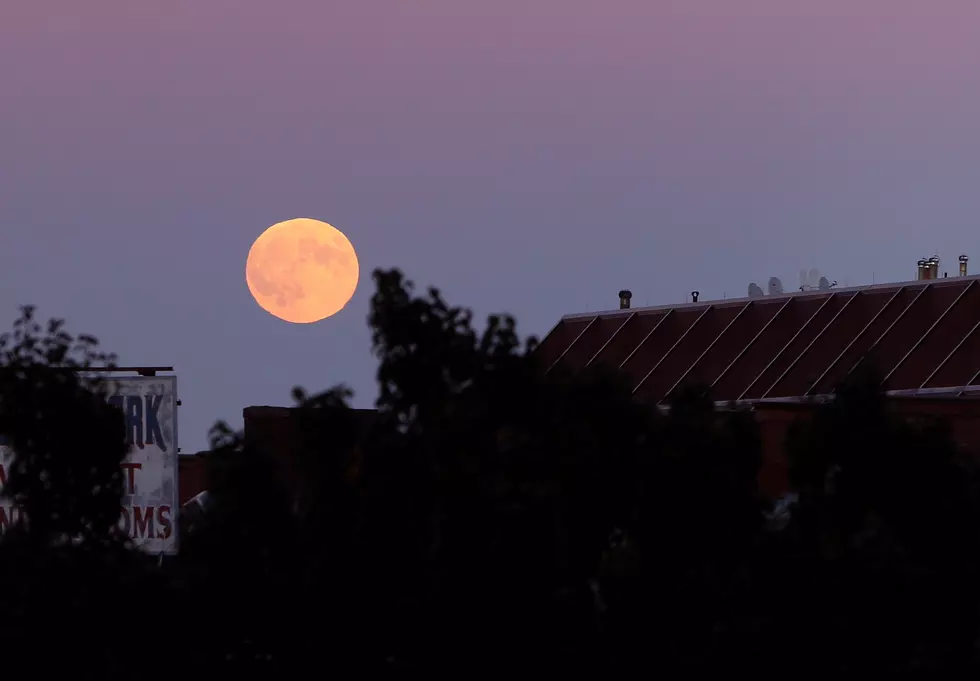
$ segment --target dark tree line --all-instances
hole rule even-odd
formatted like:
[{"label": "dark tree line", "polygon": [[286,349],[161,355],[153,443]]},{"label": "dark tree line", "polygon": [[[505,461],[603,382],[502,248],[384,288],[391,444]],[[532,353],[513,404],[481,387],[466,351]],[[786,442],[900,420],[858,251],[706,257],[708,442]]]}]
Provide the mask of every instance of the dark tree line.
[{"label": "dark tree line", "polygon": [[181,555],[163,562],[135,551],[116,528],[122,491],[119,465],[126,453],[117,412],[106,404],[100,378],[77,371],[112,363],[91,338],[70,336],[59,322],[39,326],[29,308],[0,343],[0,427],[17,453],[4,491],[29,518],[0,537],[0,663],[8,674],[71,673],[77,679],[172,679],[177,675],[283,679],[329,674],[416,678],[434,674],[486,678],[525,673],[559,676],[639,672],[671,678],[718,673],[822,679],[860,674],[889,679],[963,677],[977,674],[980,556],[977,469],[971,453],[958,451],[942,423],[909,424],[893,415],[873,373],[857,373],[794,429],[786,444],[795,501],[779,511],[760,493],[761,437],[750,410],[716,407],[708,392],[692,386],[675,397],[665,414],[635,402],[621,377],[598,369],[572,377],[537,367],[534,341],[521,339],[510,317],[491,317],[479,332],[466,309],[450,306],[435,289],[419,295],[398,271],[377,272],[369,320],[380,388],[376,415],[351,410],[345,388],[295,395],[303,443],[292,475],[220,423],[212,432],[210,504],[200,515],[181,519]]}]

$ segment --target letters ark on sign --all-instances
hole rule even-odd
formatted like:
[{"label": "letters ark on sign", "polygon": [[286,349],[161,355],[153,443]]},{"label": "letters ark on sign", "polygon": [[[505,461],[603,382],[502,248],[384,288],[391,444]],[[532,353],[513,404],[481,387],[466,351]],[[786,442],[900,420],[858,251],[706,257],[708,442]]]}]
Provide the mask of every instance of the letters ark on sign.
[{"label": "letters ark on sign", "polygon": [[119,408],[124,413],[127,442],[132,446],[143,448],[147,445],[155,445],[165,452],[168,446],[161,429],[160,420],[160,410],[165,398],[170,397],[161,394],[135,395],[117,395],[109,396],[108,402]]}]

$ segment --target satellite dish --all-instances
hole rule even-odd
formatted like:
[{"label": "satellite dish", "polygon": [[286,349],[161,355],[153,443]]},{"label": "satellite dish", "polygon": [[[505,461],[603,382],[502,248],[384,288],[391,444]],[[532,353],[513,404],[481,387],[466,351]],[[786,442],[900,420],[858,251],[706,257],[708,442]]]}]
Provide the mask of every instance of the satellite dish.
[{"label": "satellite dish", "polygon": [[784,293],[784,289],[781,280],[777,277],[771,277],[768,286],[769,294],[772,295],[780,294]]},{"label": "satellite dish", "polygon": [[748,289],[748,297],[759,297],[764,295],[763,289],[754,282],[749,284]]},{"label": "satellite dish", "polygon": [[828,290],[831,288],[831,284],[827,278],[823,276],[819,278],[818,288],[821,290]]}]

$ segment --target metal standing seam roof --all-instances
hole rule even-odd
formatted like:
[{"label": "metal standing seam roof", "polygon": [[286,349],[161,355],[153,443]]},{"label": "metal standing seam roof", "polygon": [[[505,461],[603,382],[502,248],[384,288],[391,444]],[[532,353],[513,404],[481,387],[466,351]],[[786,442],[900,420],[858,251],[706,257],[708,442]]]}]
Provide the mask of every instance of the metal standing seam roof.
[{"label": "metal standing seam roof", "polygon": [[576,373],[594,365],[620,369],[628,376],[638,399],[659,404],[684,384],[709,385],[715,401],[753,401],[828,394],[863,361],[872,364],[884,377],[887,390],[965,393],[980,379],[980,275],[970,276],[701,302],[675,306],[650,307],[564,316],[535,351],[549,372],[557,367]]}]

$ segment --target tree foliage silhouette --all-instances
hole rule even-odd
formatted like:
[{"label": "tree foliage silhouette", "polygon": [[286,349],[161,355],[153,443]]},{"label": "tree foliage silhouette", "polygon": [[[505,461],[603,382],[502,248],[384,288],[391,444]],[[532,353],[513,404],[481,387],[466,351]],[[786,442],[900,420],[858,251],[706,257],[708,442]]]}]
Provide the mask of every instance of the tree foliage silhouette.
[{"label": "tree foliage silhouette", "polygon": [[818,409],[810,423],[800,423],[789,444],[792,477],[800,498],[784,542],[793,549],[785,554],[793,566],[782,573],[794,576],[795,612],[783,614],[784,655],[808,647],[798,655],[814,678],[842,672],[865,672],[896,679],[925,675],[957,676],[976,671],[977,609],[980,598],[980,500],[975,454],[967,455],[956,448],[945,423],[935,419],[912,423],[890,409],[875,371],[863,368],[838,388],[834,400]]},{"label": "tree foliage silhouette", "polygon": [[11,333],[0,336],[0,428],[15,453],[2,494],[23,509],[29,534],[40,541],[105,540],[115,537],[122,491],[121,463],[127,453],[122,415],[105,401],[104,376],[95,368],[110,366],[114,358],[98,351],[95,339],[85,335],[74,337],[66,332],[62,320],[51,320],[46,328],[35,320],[33,308],[26,307]]},{"label": "tree foliage silhouette", "polygon": [[[622,375],[596,366],[574,375],[540,363],[535,338],[522,338],[512,317],[493,316],[478,330],[468,309],[449,304],[435,288],[418,295],[399,271],[375,271],[369,322],[378,368],[377,411],[353,410],[344,385],[311,395],[297,388],[280,451],[218,423],[212,433],[209,500],[200,514],[181,517],[181,556],[158,566],[130,549],[116,531],[121,487],[119,464],[125,453],[118,413],[105,404],[102,382],[80,371],[108,362],[89,337],[72,338],[57,321],[44,330],[28,311],[0,343],[0,427],[17,453],[5,493],[28,509],[28,521],[0,538],[0,579],[10,586],[0,594],[6,670],[52,673],[63,659],[30,655],[40,640],[55,640],[87,678],[170,678],[178,668],[201,675],[275,679],[308,677],[310,670],[401,678],[452,674],[489,679],[517,673],[560,675],[644,673],[672,677],[744,672],[763,677],[789,672],[802,679],[861,674],[883,678],[958,677],[977,673],[980,535],[976,461],[957,448],[942,421],[909,423],[882,392],[880,377],[862,368],[839,387],[833,400],[809,409],[786,441],[794,500],[782,522],[767,522],[773,503],[758,492],[762,439],[751,410],[717,407],[704,387],[686,386],[662,409],[636,401]],[[182,638],[161,664],[146,666],[146,638],[137,628],[117,626],[125,607],[150,592],[161,600],[154,621]]]},{"label": "tree foliage silhouette", "polygon": [[376,580],[391,589],[382,621],[417,624],[391,633],[392,658],[410,658],[423,669],[494,673],[520,665],[554,670],[560,660],[570,668],[594,663],[595,651],[582,636],[596,628],[592,579],[611,531],[628,520],[632,469],[649,427],[650,414],[632,401],[625,385],[598,373],[577,381],[558,374],[545,379],[533,353],[535,340],[520,341],[513,318],[491,316],[481,334],[474,329],[469,311],[449,305],[434,288],[416,298],[411,285],[396,271],[375,273],[377,288],[370,317],[375,353],[380,359],[378,408],[385,436],[364,455],[366,526],[374,553],[368,562],[385,570]]},{"label": "tree foliage silhouette", "polygon": [[[167,586],[144,557],[130,550],[126,536],[118,529],[123,488],[120,465],[127,452],[121,412],[105,402],[106,388],[100,368],[113,365],[114,357],[99,351],[94,337],[69,335],[60,319],[43,326],[35,320],[34,309],[26,307],[14,325],[13,331],[0,337],[0,430],[14,454],[7,463],[3,496],[22,511],[0,540],[0,637],[4,642],[3,664],[5,674],[42,676],[71,673],[74,677],[100,679],[130,678],[131,669],[142,663],[145,627],[119,627],[122,616],[137,603],[147,603],[147,594],[162,593]],[[170,668],[166,661],[141,674],[143,678],[164,677]]]}]

